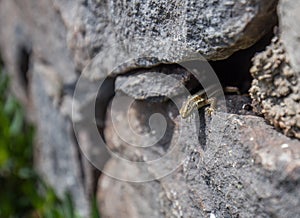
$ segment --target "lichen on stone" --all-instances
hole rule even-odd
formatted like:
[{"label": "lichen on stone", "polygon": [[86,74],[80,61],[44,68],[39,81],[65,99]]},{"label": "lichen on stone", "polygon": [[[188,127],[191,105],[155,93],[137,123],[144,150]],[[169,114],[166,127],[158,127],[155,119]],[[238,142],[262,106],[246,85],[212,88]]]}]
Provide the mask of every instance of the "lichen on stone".
[{"label": "lichen on stone", "polygon": [[264,115],[265,119],[277,128],[281,130],[288,136],[295,137],[300,139],[300,72],[297,72],[291,67],[288,56],[281,41],[277,35],[272,40],[271,44],[262,52],[257,54],[253,59],[253,65],[250,71],[254,79],[250,91],[250,95],[253,100],[254,111]]}]

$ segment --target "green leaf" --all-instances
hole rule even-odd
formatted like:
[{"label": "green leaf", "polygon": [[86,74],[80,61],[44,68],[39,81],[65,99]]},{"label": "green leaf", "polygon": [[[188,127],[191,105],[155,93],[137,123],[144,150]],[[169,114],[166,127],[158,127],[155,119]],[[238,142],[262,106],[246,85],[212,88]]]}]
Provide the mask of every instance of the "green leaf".
[{"label": "green leaf", "polygon": [[16,135],[21,133],[23,125],[23,116],[20,110],[19,111],[18,109],[14,115],[10,128],[10,132],[12,135]]},{"label": "green leaf", "polygon": [[25,168],[21,168],[18,172],[18,176],[22,179],[28,179],[32,178],[34,174],[32,169],[24,167]]},{"label": "green leaf", "polygon": [[[0,149],[0,169],[4,166],[7,161],[8,161],[9,155],[5,147],[1,146]],[[0,171],[1,173],[1,169]]]},{"label": "green leaf", "polygon": [[[11,218],[18,217],[69,218],[78,218],[71,195],[67,194],[63,199],[58,198],[53,188],[52,188],[41,179],[33,168],[33,140],[34,128],[25,122],[23,111],[20,104],[13,95],[8,94],[8,85],[9,80],[6,74],[2,73],[0,68],[0,183],[1,187],[0,196],[0,217],[7,217]],[[95,204],[93,204],[92,218],[100,218],[99,214]]]},{"label": "green leaf", "polygon": [[91,217],[94,218],[100,218],[100,214],[98,209],[97,202],[96,198],[94,197],[92,201],[92,209],[91,213],[92,211]]},{"label": "green leaf", "polygon": [[9,95],[6,100],[5,102],[4,109],[4,113],[9,114],[7,115],[12,115],[17,108],[18,106],[16,100],[13,96]]}]

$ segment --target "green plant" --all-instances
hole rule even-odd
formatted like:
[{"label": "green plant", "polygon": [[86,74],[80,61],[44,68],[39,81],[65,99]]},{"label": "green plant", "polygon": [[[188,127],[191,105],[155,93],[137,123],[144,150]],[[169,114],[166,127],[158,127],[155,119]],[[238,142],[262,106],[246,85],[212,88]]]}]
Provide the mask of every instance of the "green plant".
[{"label": "green plant", "polygon": [[[34,130],[33,126],[26,123],[23,110],[18,101],[7,91],[9,82],[8,76],[0,70],[0,188],[0,217],[6,218],[15,217],[30,217],[63,218],[72,218],[79,217],[75,212],[71,196],[67,192],[63,199],[59,199],[52,188],[42,181],[33,168],[33,142]],[[99,214],[95,203],[92,209],[92,217],[98,218]]]}]

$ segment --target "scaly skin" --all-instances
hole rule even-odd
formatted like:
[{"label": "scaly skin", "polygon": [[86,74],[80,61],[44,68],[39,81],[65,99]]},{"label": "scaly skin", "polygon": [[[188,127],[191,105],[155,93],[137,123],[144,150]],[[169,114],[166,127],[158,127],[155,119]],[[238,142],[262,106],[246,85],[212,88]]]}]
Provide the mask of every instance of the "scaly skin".
[{"label": "scaly skin", "polygon": [[185,119],[186,118],[192,114],[192,113],[195,109],[199,109],[207,105],[210,105],[210,107],[208,110],[209,114],[211,114],[215,111],[217,102],[217,100],[215,97],[209,98],[207,96],[204,90],[201,90],[194,95],[188,98],[186,102],[185,102],[180,110],[180,113],[181,117]]},{"label": "scaly skin", "polygon": [[[182,118],[184,118],[184,119],[190,116],[195,109],[199,109],[207,105],[210,105],[209,109],[208,107],[208,112],[210,116],[216,109],[217,103],[217,99],[216,97],[212,97],[208,98],[205,92],[205,90],[200,90],[200,91],[193,95],[188,98],[186,102],[184,102],[179,112]],[[232,93],[234,92],[238,94],[240,94],[238,88],[234,87],[225,87],[224,90],[224,92],[228,92]],[[212,85],[212,86],[208,88],[211,89],[215,88],[217,87]],[[217,88],[214,92],[214,94],[218,92]]]}]

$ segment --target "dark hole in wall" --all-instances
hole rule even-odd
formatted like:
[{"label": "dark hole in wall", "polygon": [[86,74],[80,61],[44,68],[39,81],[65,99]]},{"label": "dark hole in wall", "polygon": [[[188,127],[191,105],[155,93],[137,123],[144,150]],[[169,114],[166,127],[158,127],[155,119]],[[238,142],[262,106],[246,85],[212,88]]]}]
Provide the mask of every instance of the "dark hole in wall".
[{"label": "dark hole in wall", "polygon": [[19,81],[20,83],[23,87],[26,92],[27,94],[28,92],[28,85],[29,81],[28,74],[30,58],[31,51],[25,46],[20,46],[17,57],[17,66]]},{"label": "dark hole in wall", "polygon": [[216,73],[221,83],[224,87],[229,86],[233,86],[239,88],[241,93],[247,93],[251,85],[252,78],[250,74],[250,69],[252,65],[251,59],[254,57],[255,53],[263,51],[267,45],[269,45],[273,36],[274,36],[273,31],[271,31],[267,34],[260,40],[255,44],[249,48],[242,50],[238,51],[228,58],[224,60],[216,61],[211,61],[209,62]]},{"label": "dark hole in wall", "polygon": [[115,78],[109,77],[107,77],[103,82],[101,86],[98,91],[95,107],[95,115],[98,131],[102,138],[104,138],[104,134],[103,132],[105,124],[106,110],[111,100],[115,94],[114,92],[115,88]]}]

